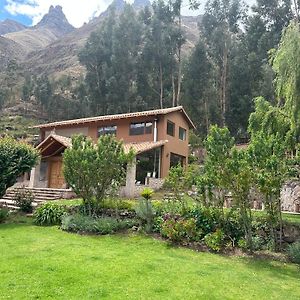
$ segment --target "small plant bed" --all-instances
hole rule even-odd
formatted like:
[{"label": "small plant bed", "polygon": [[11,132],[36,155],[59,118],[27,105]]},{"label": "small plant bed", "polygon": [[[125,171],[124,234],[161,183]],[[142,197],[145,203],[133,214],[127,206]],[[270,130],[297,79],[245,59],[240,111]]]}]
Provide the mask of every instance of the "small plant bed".
[{"label": "small plant bed", "polygon": [[84,234],[101,234],[99,235],[111,234],[122,231],[125,231],[137,225],[137,222],[133,219],[118,219],[111,217],[94,217],[86,216],[79,214],[69,215],[63,217],[62,220],[61,229],[66,231],[79,233]]}]

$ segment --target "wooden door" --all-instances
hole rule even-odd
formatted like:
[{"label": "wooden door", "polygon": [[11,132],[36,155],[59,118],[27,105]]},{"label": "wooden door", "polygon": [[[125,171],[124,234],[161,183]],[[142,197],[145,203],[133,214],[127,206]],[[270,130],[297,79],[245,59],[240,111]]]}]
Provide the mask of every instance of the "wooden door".
[{"label": "wooden door", "polygon": [[65,184],[65,182],[62,170],[62,161],[60,160],[50,161],[49,186],[49,188],[63,188]]}]

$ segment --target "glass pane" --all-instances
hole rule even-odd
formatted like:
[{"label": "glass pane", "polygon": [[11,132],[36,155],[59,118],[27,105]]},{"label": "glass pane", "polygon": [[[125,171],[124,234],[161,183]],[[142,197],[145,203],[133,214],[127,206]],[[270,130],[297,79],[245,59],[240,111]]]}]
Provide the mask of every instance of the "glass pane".
[{"label": "glass pane", "polygon": [[145,123],[131,123],[130,128],[130,135],[140,135],[144,134],[145,127]]},{"label": "glass pane", "polygon": [[44,160],[42,160],[40,164],[40,168],[39,181],[43,181],[47,180],[46,176],[47,174],[48,162]]},{"label": "glass pane", "polygon": [[151,134],[152,132],[152,122],[147,122],[145,128],[145,133],[147,134]]},{"label": "glass pane", "polygon": [[98,128],[98,137],[104,135],[109,134],[116,135],[117,127],[118,126],[113,125],[111,126],[107,126]]},{"label": "glass pane", "polygon": [[175,124],[173,122],[167,121],[167,134],[173,136],[174,136],[174,132]]},{"label": "glass pane", "polygon": [[186,130],[183,128],[179,127],[179,139],[185,141],[186,139]]}]

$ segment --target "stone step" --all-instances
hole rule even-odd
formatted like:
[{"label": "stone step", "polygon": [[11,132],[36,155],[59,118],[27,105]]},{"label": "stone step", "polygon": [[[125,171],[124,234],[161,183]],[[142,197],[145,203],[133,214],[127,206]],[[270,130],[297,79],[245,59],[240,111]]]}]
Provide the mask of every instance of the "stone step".
[{"label": "stone step", "polygon": [[[26,190],[29,191],[34,195],[42,195],[57,196],[61,196],[64,194],[61,192],[62,193],[50,191],[36,191]],[[19,190],[10,190],[5,194],[10,195],[14,195],[14,194],[22,191]]]},{"label": "stone step", "polygon": [[[12,188],[8,189],[5,195],[0,200],[0,205],[3,205],[9,208],[10,210],[14,210],[19,209],[15,204],[14,198],[16,193],[19,192],[26,190],[31,192],[33,197],[33,201],[32,204],[33,208],[35,208],[40,205],[46,202],[50,201],[59,200],[66,196],[66,197],[73,196],[71,190],[69,189],[60,189],[38,188],[30,188],[24,187],[26,188]],[[71,191],[71,196],[70,194]],[[70,195],[65,195],[68,194]]]},{"label": "stone step", "polygon": [[[42,195],[38,194],[39,195],[33,195],[33,198],[36,200],[52,200],[61,199],[61,197],[59,196],[55,197],[57,196]],[[5,199],[9,199],[14,200],[15,196],[14,194],[7,194],[2,197]]]},{"label": "stone step", "polygon": [[[15,201],[6,199],[1,198],[3,199],[0,199],[0,204],[12,205],[16,206],[15,203]],[[33,203],[32,201],[32,206],[37,206],[41,203],[39,202],[34,201]],[[41,202],[43,203],[46,201]]]}]

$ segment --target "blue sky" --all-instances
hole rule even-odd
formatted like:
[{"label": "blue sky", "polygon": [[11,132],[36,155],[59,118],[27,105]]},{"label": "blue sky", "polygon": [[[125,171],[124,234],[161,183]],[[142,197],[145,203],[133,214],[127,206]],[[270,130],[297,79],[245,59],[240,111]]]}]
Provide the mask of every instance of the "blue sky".
[{"label": "blue sky", "polygon": [[[66,16],[69,21],[73,26],[78,27],[82,26],[84,22],[88,22],[89,20],[103,12],[112,1],[113,0],[0,0],[0,21],[6,19],[6,18],[15,20],[26,25],[34,25],[41,20],[42,16],[47,13],[50,5],[61,5]],[[192,12],[185,8],[183,10],[183,15],[199,15],[203,10],[203,4],[200,10]],[[256,0],[245,0],[248,4],[252,4]],[[130,3],[134,0],[125,0]],[[184,2],[188,2],[188,0],[184,0]],[[206,1],[203,0],[202,3]]]},{"label": "blue sky", "polygon": [[6,0],[0,0],[0,21],[1,21],[8,18],[9,19],[13,19],[18,21],[23,24],[27,25],[31,25],[32,23],[32,19],[29,17],[25,15],[18,15],[14,16],[9,13],[5,8],[6,3],[7,4]]}]

